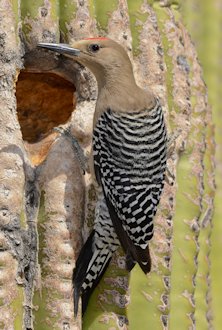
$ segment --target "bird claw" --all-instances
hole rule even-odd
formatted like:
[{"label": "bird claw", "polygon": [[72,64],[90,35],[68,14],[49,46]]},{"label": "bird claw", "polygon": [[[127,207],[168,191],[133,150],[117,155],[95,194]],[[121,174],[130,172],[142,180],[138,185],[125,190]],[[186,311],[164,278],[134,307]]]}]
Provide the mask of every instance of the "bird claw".
[{"label": "bird claw", "polygon": [[[167,159],[169,159],[173,154],[176,148],[176,141],[179,136],[181,133],[181,129],[176,129],[173,133],[169,134],[168,140],[167,143]],[[175,176],[170,170],[168,166],[167,165],[166,170],[165,181],[171,186],[173,185],[175,180]]]},{"label": "bird claw", "polygon": [[169,134],[168,140],[167,143],[167,158],[170,158],[172,155],[175,149],[176,145],[176,141],[179,136],[181,133],[181,129],[178,129],[173,132],[174,133]]},{"label": "bird claw", "polygon": [[168,166],[167,165],[166,170],[165,180],[168,185],[173,186],[175,180],[175,176],[170,170]]},{"label": "bird claw", "polygon": [[71,134],[71,131],[70,126],[66,127],[64,127],[58,126],[60,127],[55,127],[54,126],[53,131],[60,133],[62,135],[66,136],[71,142],[72,148],[78,160],[83,173],[84,175],[86,172],[89,173],[88,160],[88,159],[85,155],[83,150],[78,141],[76,137]]}]

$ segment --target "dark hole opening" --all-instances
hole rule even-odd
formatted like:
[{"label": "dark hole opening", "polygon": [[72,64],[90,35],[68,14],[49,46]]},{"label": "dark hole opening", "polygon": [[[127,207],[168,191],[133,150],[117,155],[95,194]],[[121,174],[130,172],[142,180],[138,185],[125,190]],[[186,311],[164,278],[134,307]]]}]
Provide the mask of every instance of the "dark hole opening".
[{"label": "dark hole opening", "polygon": [[75,86],[69,81],[53,73],[35,73],[23,70],[19,75],[16,88],[17,108],[17,112],[18,118],[21,128],[23,139],[27,148],[32,161],[38,163],[42,161],[47,153],[49,148],[57,134],[53,133],[52,128],[64,124],[68,121],[76,104],[75,93]]},{"label": "dark hole opening", "polygon": [[52,73],[33,73],[24,71],[20,73],[17,83],[16,93],[17,101],[17,107],[18,119],[21,127],[23,138],[26,142],[33,143],[39,141],[47,135],[52,129],[54,127],[67,122],[75,106],[74,94],[75,88],[72,83],[57,75]]}]

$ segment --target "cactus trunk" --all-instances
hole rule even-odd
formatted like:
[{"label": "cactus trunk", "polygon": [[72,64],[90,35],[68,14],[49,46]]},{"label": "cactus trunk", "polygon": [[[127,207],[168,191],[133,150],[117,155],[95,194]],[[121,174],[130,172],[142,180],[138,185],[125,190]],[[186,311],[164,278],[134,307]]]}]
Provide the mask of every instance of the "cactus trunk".
[{"label": "cactus trunk", "polygon": [[[222,82],[221,81],[221,58],[222,50],[221,43],[222,1],[202,1],[198,0],[192,1],[190,0],[183,3],[182,10],[184,20],[191,35],[196,44],[199,57],[204,70],[204,78],[208,86],[209,102],[212,108],[214,128],[215,132],[216,150],[215,158],[216,170],[215,176],[216,182],[215,209],[213,217],[213,228],[211,238],[211,247],[210,256],[211,264],[209,276],[211,283],[212,291],[208,298],[211,302],[212,312],[208,317],[213,318],[212,322],[215,329],[220,329],[222,322],[222,317],[220,309],[222,302],[222,295],[217,293],[222,292],[222,285],[220,277],[222,270],[222,265],[220,261],[220,252],[222,248],[222,225],[220,220],[222,212],[221,198],[222,194],[222,176],[221,167],[222,162],[221,113],[220,99]],[[209,144],[209,140],[207,140],[207,145]]]},{"label": "cactus trunk", "polygon": [[[218,298],[211,304],[211,286],[213,295],[219,287],[216,271],[216,259],[220,243],[214,243],[212,257],[212,275],[210,265],[211,238],[214,192],[214,148],[212,115],[207,98],[207,90],[202,77],[203,73],[197,58],[197,53],[181,20],[179,1],[153,1],[113,0],[106,2],[100,0],[18,1],[1,0],[1,35],[1,60],[0,94],[1,101],[0,124],[1,133],[0,208],[0,328],[5,329],[96,329],[195,329],[210,329],[212,325],[212,306],[216,313],[215,322],[219,322],[219,314],[215,305]],[[91,146],[92,122],[97,90],[95,80],[89,71],[70,60],[35,49],[38,42],[65,42],[98,35],[105,35],[120,42],[126,49],[132,61],[137,82],[141,87],[149,86],[160,99],[163,106],[169,134],[172,138],[168,162],[169,175],[155,221],[155,235],[150,245],[153,263],[151,273],[146,277],[136,265],[130,275],[125,271],[125,256],[120,248],[115,255],[104,277],[93,294],[83,321],[80,314],[74,321],[73,312],[71,277],[73,268],[83,242],[92,228],[96,196],[89,173],[83,176],[69,140],[51,130],[62,123],[70,126],[72,134],[76,136],[85,152],[89,152]],[[187,1],[184,12],[190,25],[197,20],[191,9],[191,1]],[[211,93],[210,100],[215,100],[216,96]],[[213,238],[218,234],[214,230]]]}]

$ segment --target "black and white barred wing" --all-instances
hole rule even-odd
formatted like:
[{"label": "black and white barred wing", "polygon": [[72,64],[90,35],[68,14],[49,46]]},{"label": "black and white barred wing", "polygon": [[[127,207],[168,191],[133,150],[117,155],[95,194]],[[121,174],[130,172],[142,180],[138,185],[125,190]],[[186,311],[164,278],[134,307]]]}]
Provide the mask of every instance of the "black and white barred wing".
[{"label": "black and white barred wing", "polygon": [[136,251],[146,249],[149,241],[153,235],[153,219],[157,209],[164,182],[164,176],[166,165],[166,131],[161,107],[157,101],[156,107],[151,110],[146,110],[136,113],[116,113],[109,109],[100,117],[94,131],[93,144],[94,160],[96,176],[98,181],[102,186],[113,224],[123,248],[132,255],[137,261]]}]

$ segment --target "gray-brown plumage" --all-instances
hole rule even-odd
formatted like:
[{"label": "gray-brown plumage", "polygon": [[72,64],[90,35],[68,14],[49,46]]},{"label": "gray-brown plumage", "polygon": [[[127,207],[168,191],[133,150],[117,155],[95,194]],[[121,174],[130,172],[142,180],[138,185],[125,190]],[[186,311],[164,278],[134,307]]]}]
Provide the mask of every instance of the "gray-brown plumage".
[{"label": "gray-brown plumage", "polygon": [[155,215],[164,183],[166,164],[167,137],[161,105],[150,90],[143,90],[136,84],[131,63],[129,58],[123,47],[114,41],[106,38],[93,38],[79,41],[70,46],[61,44],[41,44],[39,46],[67,55],[91,70],[95,76],[98,84],[98,94],[94,118],[93,129],[92,171],[100,188],[96,209],[94,229],[84,246],[77,261],[73,276],[74,292],[74,311],[77,315],[79,297],[82,295],[83,313],[86,308],[90,294],[98,283],[108,265],[113,253],[121,244],[127,256],[127,267],[130,271],[137,261],[145,274],[150,271],[151,263],[148,243],[153,235],[153,219]]}]

